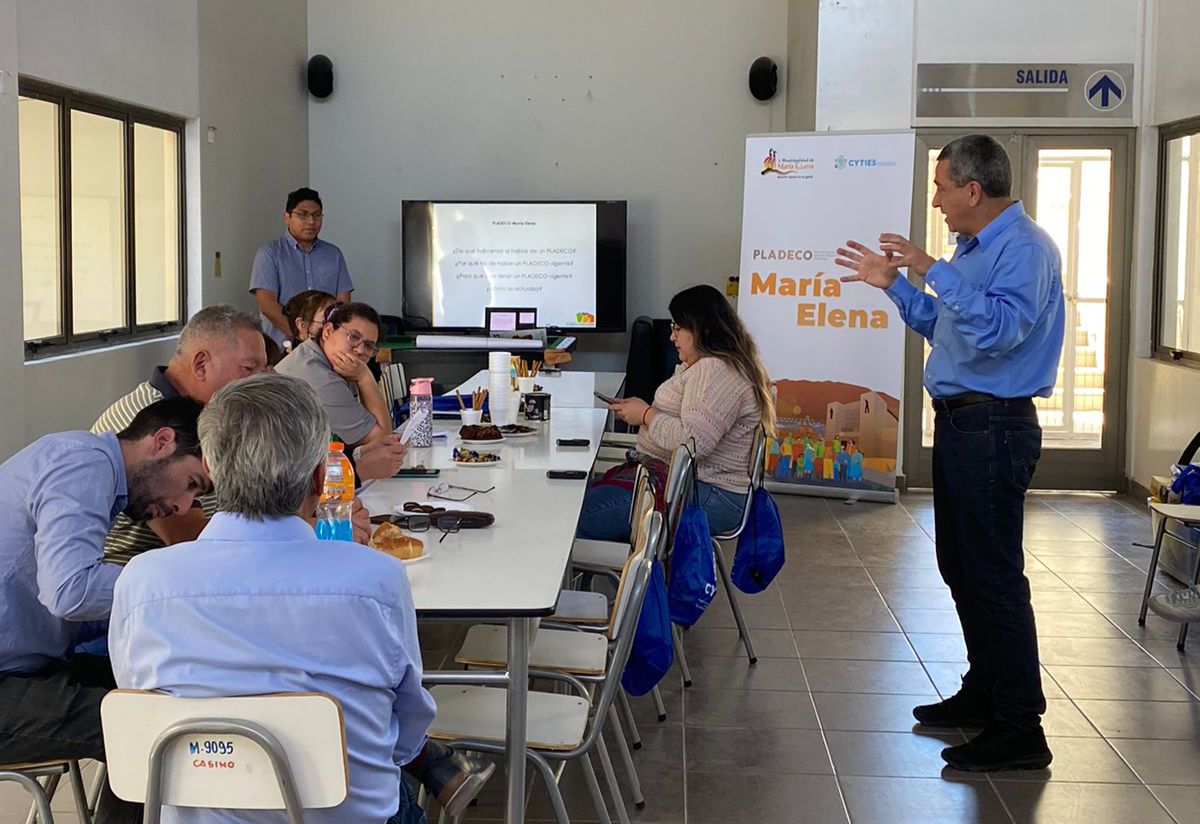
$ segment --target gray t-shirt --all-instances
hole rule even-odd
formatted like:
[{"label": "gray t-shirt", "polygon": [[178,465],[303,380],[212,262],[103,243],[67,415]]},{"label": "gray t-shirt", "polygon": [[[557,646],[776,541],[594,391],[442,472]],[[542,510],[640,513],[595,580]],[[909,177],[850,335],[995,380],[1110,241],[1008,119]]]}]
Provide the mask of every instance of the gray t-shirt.
[{"label": "gray t-shirt", "polygon": [[276,372],[303,380],[315,391],[329,417],[332,431],[350,445],[359,443],[377,424],[375,417],[362,405],[356,385],[336,373],[317,340],[309,339],[298,346],[275,367]]}]

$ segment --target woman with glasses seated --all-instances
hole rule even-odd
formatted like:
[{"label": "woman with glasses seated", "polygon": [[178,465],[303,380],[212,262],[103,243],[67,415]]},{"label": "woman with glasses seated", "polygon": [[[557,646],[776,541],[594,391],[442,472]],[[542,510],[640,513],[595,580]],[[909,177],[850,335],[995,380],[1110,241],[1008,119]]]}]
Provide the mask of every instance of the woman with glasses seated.
[{"label": "woman with glasses seated", "polygon": [[290,352],[306,340],[320,335],[324,325],[324,316],[327,309],[336,302],[336,298],[330,294],[319,290],[311,289],[298,293],[283,306],[283,314],[292,330],[292,337],[283,343],[284,348]]},{"label": "woman with glasses seated", "polygon": [[754,341],[722,293],[710,286],[701,284],[676,294],[668,304],[673,323],[671,338],[681,361],[680,369],[657,389],[652,405],[637,397],[623,400],[609,406],[625,423],[639,427],[636,447],[627,464],[612,471],[587,490],[578,527],[579,537],[613,541],[628,541],[634,474],[639,463],[648,465],[664,487],[667,463],[676,447],[694,440],[699,504],[705,511],[713,534],[735,529],[741,520],[749,484],[748,460],[757,427],[763,425],[770,434],[774,428],[774,407],[767,375]]},{"label": "woman with glasses seated", "polygon": [[377,352],[381,324],[378,313],[366,303],[351,302],[331,304],[324,313],[319,333],[301,343],[275,367],[278,373],[302,379],[313,388],[330,418],[331,429],[344,441],[354,461],[359,477],[364,480],[392,476],[399,469],[407,449],[392,432],[390,412],[382,392],[367,364]]}]

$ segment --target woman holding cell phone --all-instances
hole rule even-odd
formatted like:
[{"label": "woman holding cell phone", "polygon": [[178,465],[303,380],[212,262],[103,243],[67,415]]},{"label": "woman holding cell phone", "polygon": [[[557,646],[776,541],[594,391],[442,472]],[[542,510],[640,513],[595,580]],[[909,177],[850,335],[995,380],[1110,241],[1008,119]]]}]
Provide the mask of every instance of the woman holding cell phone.
[{"label": "woman holding cell phone", "polygon": [[672,338],[682,367],[656,391],[652,405],[638,398],[614,399],[609,408],[626,423],[640,428],[631,463],[588,488],[578,527],[579,537],[615,541],[629,539],[629,514],[632,503],[632,477],[638,462],[648,462],[662,478],[674,448],[694,440],[700,506],[705,510],[712,533],[726,532],[740,524],[749,483],[747,461],[758,425],[773,433],[775,416],[768,378],[753,340],[723,294],[711,286],[700,285],[675,294],[668,307],[672,318]]}]

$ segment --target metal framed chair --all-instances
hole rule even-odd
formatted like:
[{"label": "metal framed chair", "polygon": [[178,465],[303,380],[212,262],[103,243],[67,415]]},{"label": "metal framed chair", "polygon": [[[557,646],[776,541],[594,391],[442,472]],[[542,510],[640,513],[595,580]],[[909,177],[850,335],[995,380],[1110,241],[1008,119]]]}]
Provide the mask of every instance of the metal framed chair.
[{"label": "metal framed chair", "polygon": [[111,786],[115,794],[124,800],[145,803],[145,824],[159,824],[162,805],[216,809],[285,810],[289,824],[302,824],[303,810],[335,807],[345,799],[349,787],[343,708],[331,695],[312,693],[192,699],[134,690],[114,690],[102,700],[101,714]]},{"label": "metal framed chair", "polygon": [[[1164,538],[1169,520],[1186,527],[1200,526],[1200,506],[1193,505],[1158,503],[1150,503],[1150,508],[1159,516],[1155,539],[1147,573],[1147,578],[1140,605],[1138,624],[1144,626]],[[1181,625],[1177,641],[1177,648],[1180,652],[1184,651],[1189,626],[1186,622]],[[1192,576],[1191,587],[1200,584],[1200,557],[1198,557]]]},{"label": "metal framed chair", "polygon": [[[632,648],[633,639],[647,588],[653,558],[660,551],[664,533],[661,513],[651,512],[640,539],[639,551],[629,559],[625,580],[618,593],[612,631],[614,640],[604,675],[593,682],[598,691],[570,672],[547,670],[530,665],[529,677],[560,682],[575,690],[576,695],[532,691],[528,697],[527,757],[542,775],[558,822],[566,824],[568,817],[551,762],[565,763],[577,760],[581,766],[601,823],[606,824],[610,819],[590,757],[593,752],[599,753],[605,778],[616,805],[618,820],[626,824],[628,817],[603,736],[604,720],[615,718],[614,705],[621,687],[620,680]],[[470,685],[479,678],[468,673],[426,673],[425,680],[439,708],[429,732],[431,738],[446,740],[456,748],[500,754],[505,753],[506,691],[494,687]]]},{"label": "metal framed chair", "polygon": [[750,516],[753,493],[763,485],[765,470],[766,436],[765,429],[760,425],[756,430],[750,454],[748,471],[749,483],[741,521],[735,529],[711,536],[716,561],[737,627],[751,665],[757,664],[757,658],[750,633],[745,621],[731,581],[729,570],[721,548],[723,542],[737,540],[745,529]]}]

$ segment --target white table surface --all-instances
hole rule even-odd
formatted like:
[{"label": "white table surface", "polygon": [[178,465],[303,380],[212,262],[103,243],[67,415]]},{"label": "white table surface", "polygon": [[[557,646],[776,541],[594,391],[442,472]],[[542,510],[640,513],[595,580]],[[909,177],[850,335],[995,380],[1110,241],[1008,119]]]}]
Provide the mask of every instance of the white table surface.
[{"label": "white table surface", "polygon": [[[420,535],[429,558],[406,565],[417,612],[423,616],[499,617],[553,613],[569,557],[587,480],[548,480],[546,469],[590,469],[595,459],[606,416],[605,409],[564,409],[552,413],[552,419],[535,438],[500,445],[502,463],[496,467],[455,467],[449,453],[458,442],[457,435],[429,450],[412,450],[406,464],[422,463],[442,470],[438,478],[374,480],[360,491],[360,497],[372,516],[388,514],[406,502],[428,499],[428,488],[443,482],[479,489],[495,486],[492,492],[474,495],[465,504],[476,510],[491,512],[497,519],[491,527],[448,534],[442,543],[436,528]],[[559,448],[553,444],[557,437],[587,437],[591,444],[585,448]],[[456,503],[448,501],[443,504],[452,509]]]},{"label": "white table surface", "polygon": [[[551,395],[551,407],[552,419],[556,410],[564,408],[608,408],[594,397],[594,391],[613,397],[618,394],[624,381],[625,373],[609,372],[563,371],[557,374],[540,374],[535,382]],[[478,372],[457,388],[466,396],[475,389],[488,388],[490,375],[486,369]]]}]

